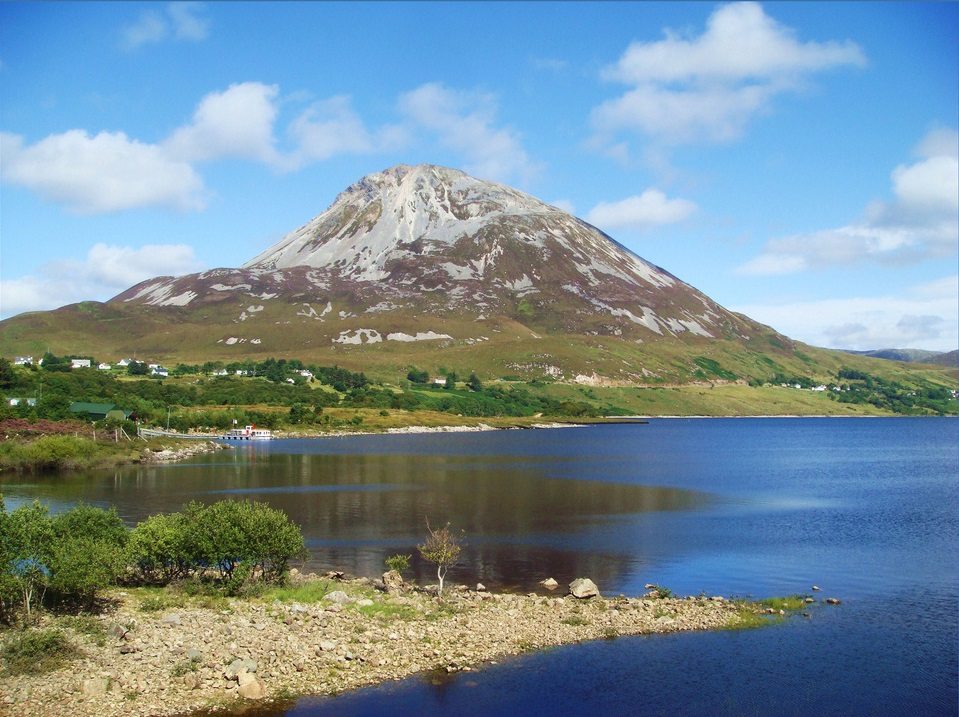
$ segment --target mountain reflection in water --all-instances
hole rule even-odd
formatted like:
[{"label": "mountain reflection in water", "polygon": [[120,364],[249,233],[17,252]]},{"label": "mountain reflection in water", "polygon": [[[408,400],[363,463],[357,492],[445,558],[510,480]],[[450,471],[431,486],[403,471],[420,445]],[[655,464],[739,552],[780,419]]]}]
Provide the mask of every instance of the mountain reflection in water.
[{"label": "mountain reflection in water", "polygon": [[133,523],[153,513],[178,510],[189,499],[209,503],[226,498],[260,500],[286,512],[303,530],[311,556],[304,570],[342,570],[352,574],[374,576],[384,571],[384,557],[397,553],[412,555],[411,570],[417,581],[430,582],[434,569],[420,561],[415,546],[424,539],[427,517],[434,526],[449,521],[455,529],[464,531],[465,547],[459,567],[450,571],[451,580],[472,583],[479,581],[499,589],[528,589],[547,576],[563,581],[587,574],[601,584],[617,583],[628,568],[644,561],[641,550],[622,529],[622,521],[635,520],[638,514],[701,509],[716,499],[705,493],[681,489],[596,480],[573,480],[549,475],[575,475],[576,459],[548,460],[534,457],[386,454],[348,454],[253,452],[237,450],[178,465],[132,467],[107,473],[94,472],[65,479],[54,479],[32,489],[54,504],[67,505],[81,499],[95,504],[115,505],[123,518]]}]

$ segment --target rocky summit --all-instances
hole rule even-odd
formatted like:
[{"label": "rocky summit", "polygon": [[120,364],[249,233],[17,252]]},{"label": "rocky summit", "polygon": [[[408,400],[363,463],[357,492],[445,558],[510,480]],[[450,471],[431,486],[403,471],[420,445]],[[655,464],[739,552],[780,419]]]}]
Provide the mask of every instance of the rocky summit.
[{"label": "rocky summit", "polygon": [[681,379],[689,361],[661,360],[665,354],[701,354],[704,346],[723,341],[755,352],[792,351],[792,343],[772,330],[728,310],[663,269],[646,262],[588,223],[516,189],[471,177],[458,170],[430,165],[400,165],[363,178],[342,192],[327,210],[238,268],[223,268],[181,277],[161,277],[142,282],[102,305],[92,302],[7,320],[19,324],[17,345],[4,348],[28,351],[30,339],[58,329],[56,314],[69,319],[72,340],[123,352],[153,353],[162,359],[243,358],[259,355],[283,355],[324,360],[334,353],[341,364],[404,366],[442,349],[456,366],[469,351],[470,366],[490,372],[563,378],[586,375],[629,381]]}]

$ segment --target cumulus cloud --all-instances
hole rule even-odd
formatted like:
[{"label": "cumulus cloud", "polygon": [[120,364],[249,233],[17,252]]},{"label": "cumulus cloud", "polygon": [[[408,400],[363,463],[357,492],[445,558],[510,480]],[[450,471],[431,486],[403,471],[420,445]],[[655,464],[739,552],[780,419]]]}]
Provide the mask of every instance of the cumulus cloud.
[{"label": "cumulus cloud", "polygon": [[631,87],[625,93],[594,108],[590,118],[594,133],[591,144],[604,151],[614,147],[620,156],[624,150],[616,138],[621,131],[637,132],[660,143],[725,142],[739,138],[753,117],[768,110],[775,96],[801,88],[812,74],[843,65],[865,65],[865,56],[854,42],[801,42],[792,30],[769,17],[758,3],[744,2],[719,6],[708,19],[705,32],[693,38],[667,29],[663,40],[632,43],[616,63],[603,69],[601,78]]},{"label": "cumulus cloud", "polygon": [[209,34],[210,21],[202,16],[203,4],[191,2],[175,2],[167,5],[163,11],[147,10],[141,13],[136,22],[121,29],[121,46],[128,50],[133,50],[145,45],[156,44],[170,39],[197,42],[206,39]]},{"label": "cumulus cloud", "polygon": [[644,229],[655,226],[680,222],[687,218],[696,211],[697,207],[694,202],[681,198],[669,199],[661,190],[650,188],[641,193],[615,202],[601,202],[591,209],[586,217],[587,221],[603,229],[625,228]]},{"label": "cumulus cloud", "polygon": [[114,212],[138,207],[157,206],[186,210],[204,209],[207,192],[196,168],[201,163],[233,158],[259,162],[277,171],[288,171],[340,154],[358,154],[394,148],[405,143],[405,130],[389,125],[371,133],[353,110],[348,97],[339,96],[313,103],[289,124],[287,134],[291,142],[288,151],[280,151],[275,133],[282,102],[278,86],[246,81],[206,95],[198,103],[189,122],[173,130],[166,139],[153,145],[128,137],[124,132],[102,132],[92,136],[80,128],[48,136],[30,145],[19,135],[0,132],[0,150],[3,156],[0,181],[24,187],[75,212],[89,214]]},{"label": "cumulus cloud", "polygon": [[519,134],[510,128],[495,127],[496,103],[492,94],[452,90],[439,83],[428,83],[401,95],[399,102],[400,110],[415,127],[434,134],[441,146],[459,153],[466,158],[466,170],[483,177],[503,181],[515,179],[526,182],[540,170],[523,148]]},{"label": "cumulus cloud", "polygon": [[49,201],[63,204],[76,213],[103,213],[150,205],[166,206],[181,210],[200,209],[204,204],[203,181],[189,164],[167,155],[161,148],[132,139],[121,132],[102,132],[92,137],[83,130],[71,130],[63,133],[51,135],[31,145],[25,144],[22,136],[0,132],[0,151],[3,157],[0,180],[28,188]]},{"label": "cumulus cloud", "polygon": [[206,161],[229,157],[237,157],[261,161],[268,164],[279,165],[283,161],[275,147],[274,126],[278,113],[276,101],[279,91],[277,86],[254,82],[232,84],[226,91],[207,94],[199,103],[189,124],[179,128],[163,143],[163,149],[172,157],[191,162]]},{"label": "cumulus cloud", "polygon": [[913,164],[897,166],[891,174],[893,200],[885,202],[873,202],[858,221],[840,227],[773,239],[767,243],[760,254],[739,268],[739,273],[758,275],[784,274],[832,266],[871,262],[895,265],[954,255],[959,245],[959,135],[953,130],[938,129],[926,136],[916,148],[921,159]]},{"label": "cumulus cloud", "polygon": [[87,300],[105,300],[143,280],[161,275],[180,275],[202,270],[191,246],[181,244],[165,245],[145,245],[139,248],[124,247],[99,243],[91,248],[83,259],[50,262],[40,267],[36,274],[0,282],[0,318],[6,318],[22,312],[53,309],[66,304]]},{"label": "cumulus cloud", "polygon": [[787,335],[811,344],[834,348],[865,350],[885,348],[914,348],[944,351],[956,349],[959,342],[959,274],[914,286],[901,295],[888,295],[835,299],[827,299],[776,304],[738,305],[734,309],[774,328]]}]

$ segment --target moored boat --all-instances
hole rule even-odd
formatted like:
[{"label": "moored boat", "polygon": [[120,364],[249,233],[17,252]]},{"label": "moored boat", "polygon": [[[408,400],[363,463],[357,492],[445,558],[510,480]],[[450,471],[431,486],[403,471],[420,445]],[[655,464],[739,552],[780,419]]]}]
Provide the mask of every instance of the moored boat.
[{"label": "moored boat", "polygon": [[258,429],[253,425],[248,425],[241,428],[234,428],[220,437],[227,440],[269,440],[273,438],[272,433],[269,429]]}]

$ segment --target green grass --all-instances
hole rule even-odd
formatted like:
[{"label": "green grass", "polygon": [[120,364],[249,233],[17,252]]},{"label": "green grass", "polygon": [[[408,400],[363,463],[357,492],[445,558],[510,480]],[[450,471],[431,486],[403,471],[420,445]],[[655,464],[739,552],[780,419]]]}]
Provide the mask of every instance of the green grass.
[{"label": "green grass", "polygon": [[391,621],[395,620],[406,621],[413,620],[421,616],[421,613],[411,606],[380,602],[375,602],[371,605],[357,606],[357,611],[366,616],[383,621]]},{"label": "green grass", "polygon": [[[781,623],[791,613],[796,613],[803,609],[806,605],[804,596],[797,595],[772,597],[754,602],[736,601],[737,610],[735,616],[726,629],[735,630],[753,629]],[[773,614],[765,613],[767,609],[776,610]]]},{"label": "green grass", "polygon": [[577,615],[572,615],[572,616],[564,618],[560,622],[565,625],[574,626],[584,626],[589,625],[589,621],[585,618],[581,616]]},{"label": "green grass", "polygon": [[271,602],[275,600],[282,602],[295,602],[309,604],[318,602],[334,589],[338,589],[332,581],[323,580],[305,582],[297,585],[275,586],[267,588],[260,597],[265,601]]},{"label": "green grass", "polygon": [[106,644],[107,632],[102,622],[95,617],[88,615],[80,615],[72,616],[68,615],[62,617],[57,620],[57,624],[62,627],[69,628],[78,634],[87,636],[96,646],[101,647]]},{"label": "green grass", "polygon": [[31,629],[11,634],[4,642],[0,652],[4,665],[4,673],[9,676],[20,675],[39,675],[59,669],[82,654],[69,640],[62,630],[53,628],[40,630]]},{"label": "green grass", "polygon": [[775,597],[767,598],[759,601],[759,604],[765,607],[774,609],[778,611],[783,610],[787,612],[795,612],[803,609],[806,605],[804,595],[792,595],[791,596]]}]

